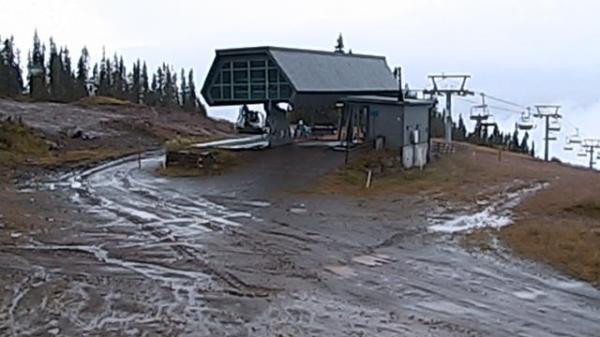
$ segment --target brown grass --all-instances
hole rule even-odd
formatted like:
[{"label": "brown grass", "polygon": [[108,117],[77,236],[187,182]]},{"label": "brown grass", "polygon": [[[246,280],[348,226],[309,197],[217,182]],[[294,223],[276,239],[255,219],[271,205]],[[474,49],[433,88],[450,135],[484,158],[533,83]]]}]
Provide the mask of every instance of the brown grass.
[{"label": "brown grass", "polygon": [[600,219],[586,219],[570,215],[562,217],[556,216],[550,216],[524,220],[520,221],[515,225],[502,229],[500,237],[516,252],[529,258],[539,260],[549,264],[569,274],[600,286]]},{"label": "brown grass", "polygon": [[112,106],[138,106],[140,105],[125,100],[121,100],[116,98],[101,96],[92,96],[88,97],[85,97],[79,100],[76,104],[84,106],[107,106],[105,105]]},{"label": "brown grass", "polygon": [[170,177],[195,177],[221,175],[239,164],[239,158],[234,152],[223,150],[213,150],[212,153],[215,157],[216,162],[210,166],[204,167],[190,166],[170,165],[166,167],[157,168],[156,173],[161,176]]},{"label": "brown grass", "polygon": [[91,165],[100,162],[119,158],[140,152],[136,150],[126,149],[102,148],[97,148],[93,149],[80,149],[57,152],[53,152],[47,155],[39,157],[32,161],[32,164],[39,165],[46,167],[82,166]]},{"label": "brown grass", "polygon": [[450,200],[470,202],[480,199],[487,193],[499,192],[497,188],[511,182],[516,178],[533,179],[524,175],[513,162],[515,158],[520,161],[527,162],[534,160],[526,156],[503,154],[502,161],[498,161],[498,151],[487,148],[469,146],[454,155],[441,157],[428,164],[423,171],[416,169],[405,170],[398,168],[384,169],[383,173],[374,177],[371,189],[365,189],[366,171],[369,166],[375,166],[382,161],[391,161],[390,157],[396,157],[393,152],[377,152],[369,150],[351,154],[351,160],[348,165],[338,168],[320,179],[314,186],[312,190],[318,193],[341,195],[368,195],[372,196],[392,194],[412,194],[417,193],[430,194],[441,194]]},{"label": "brown grass", "polygon": [[196,136],[182,137],[180,136],[165,142],[165,148],[169,151],[175,151],[184,149],[194,144],[219,140],[226,137],[222,135],[204,135],[202,136]]},{"label": "brown grass", "polygon": [[49,154],[49,147],[44,140],[31,129],[18,121],[10,120],[0,121],[0,165],[14,165],[29,161],[33,158]]}]

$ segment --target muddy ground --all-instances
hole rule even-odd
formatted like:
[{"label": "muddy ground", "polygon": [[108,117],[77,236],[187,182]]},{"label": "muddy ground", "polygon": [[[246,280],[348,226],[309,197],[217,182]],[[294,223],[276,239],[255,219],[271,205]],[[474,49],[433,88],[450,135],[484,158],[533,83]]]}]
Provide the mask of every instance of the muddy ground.
[{"label": "muddy ground", "polygon": [[[489,253],[463,248],[457,235],[432,231],[431,214],[445,214],[430,198],[413,196],[363,198],[307,194],[304,187],[343,161],[343,155],[323,149],[288,147],[248,154],[245,166],[223,176],[200,178],[156,178],[154,171],[164,158],[161,153],[148,153],[140,170],[135,158],[110,162],[102,166],[50,177],[43,185],[22,184],[17,195],[37,209],[29,217],[52,213],[52,217],[22,225],[8,224],[2,233],[1,259],[0,334],[11,336],[81,335],[100,336],[527,336],[596,336],[600,330],[600,291],[591,286],[564,276],[543,265],[521,260],[502,249]],[[47,196],[31,201],[29,195]]]},{"label": "muddy ground", "polygon": [[[222,175],[191,178],[158,177],[155,172],[165,158],[161,150],[145,151],[140,169],[137,155],[66,170],[35,169],[33,173],[2,182],[0,210],[0,336],[459,336],[600,336],[600,290],[556,271],[551,266],[519,258],[494,235],[489,249],[467,244],[461,226],[484,223],[492,227],[509,219],[534,218],[539,196],[554,191],[549,179],[557,173],[550,168],[544,177],[519,169],[523,158],[510,157],[495,166],[495,172],[481,171],[479,164],[495,160],[495,153],[460,154],[469,167],[453,170],[452,161],[426,172],[439,188],[392,179],[375,180],[373,192],[361,193],[322,180],[344,161],[343,154],[325,149],[292,146],[241,154],[243,164]],[[465,172],[485,175],[486,186]],[[457,190],[452,188],[458,178],[469,183]],[[144,134],[123,132],[125,138]],[[327,193],[312,193],[325,185]]]}]

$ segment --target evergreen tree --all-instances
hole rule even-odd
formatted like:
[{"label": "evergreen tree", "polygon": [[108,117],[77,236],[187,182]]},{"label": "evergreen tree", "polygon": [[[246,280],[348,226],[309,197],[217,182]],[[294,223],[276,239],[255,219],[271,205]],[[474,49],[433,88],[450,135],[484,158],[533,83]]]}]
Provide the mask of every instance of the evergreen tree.
[{"label": "evergreen tree", "polygon": [[519,152],[524,153],[529,153],[529,145],[528,147],[529,135],[527,131],[526,131],[519,147]]},{"label": "evergreen tree", "polygon": [[156,106],[159,102],[159,96],[158,91],[159,93],[159,87],[158,83],[157,74],[153,74],[152,78],[151,87],[150,91],[147,97],[147,102],[145,103],[151,106]]},{"label": "evergreen tree", "polygon": [[188,107],[187,111],[191,112],[195,112],[199,110],[199,106],[198,101],[196,94],[196,90],[194,80],[193,69],[190,69],[188,75],[188,79],[187,83],[188,89]]},{"label": "evergreen tree", "polygon": [[164,65],[164,76],[165,80],[164,85],[162,105],[171,108],[176,104],[175,99],[175,95],[173,79],[169,66]]},{"label": "evergreen tree", "polygon": [[156,74],[156,85],[155,96],[156,94],[155,103],[157,105],[164,105],[165,98],[164,91],[164,87],[165,79],[163,71],[164,65],[163,66],[158,68]]},{"label": "evergreen tree", "polygon": [[29,59],[28,70],[30,96],[35,100],[44,100],[48,99],[48,90],[46,78],[45,55],[45,47],[42,45],[36,29],[34,35],[33,48]]},{"label": "evergreen tree", "polygon": [[531,156],[532,157],[536,158],[535,157],[535,144],[532,140],[532,145],[529,153]]},{"label": "evergreen tree", "polygon": [[23,89],[23,83],[18,51],[15,51],[14,42],[14,38],[5,39],[0,50],[0,96],[16,97],[22,93]]},{"label": "evergreen tree", "polygon": [[517,128],[516,127],[513,133],[510,147],[511,151],[513,151],[518,152],[520,148],[519,137]]},{"label": "evergreen tree", "polygon": [[181,76],[180,97],[180,104],[181,108],[185,110],[188,104],[188,89],[186,81],[185,72],[183,68],[181,70]]},{"label": "evergreen tree", "polygon": [[49,46],[50,50],[49,61],[49,84],[50,100],[55,101],[62,101],[63,96],[63,89],[61,81],[61,75],[63,67],[62,62],[62,55],[60,55],[54,40],[50,38]]},{"label": "evergreen tree", "polygon": [[104,49],[102,59],[100,63],[100,68],[98,82],[98,90],[97,95],[102,96],[110,96],[111,94],[112,81],[111,80],[112,69],[110,61],[106,56]]},{"label": "evergreen tree", "polygon": [[97,63],[95,63],[92,72],[92,76],[90,80],[90,82],[92,85],[92,87],[89,87],[90,92],[88,92],[88,95],[97,95],[99,86],[99,68]]},{"label": "evergreen tree", "polygon": [[76,81],[74,73],[72,68],[72,64],[69,51],[67,47],[64,47],[62,54],[62,64],[63,66],[61,74],[61,78],[63,90],[63,101],[68,102],[73,101],[77,99],[76,85]]},{"label": "evergreen tree", "polygon": [[142,67],[141,74],[142,97],[142,102],[146,104],[150,104],[148,103],[149,87],[149,82],[146,62],[144,62]]},{"label": "evergreen tree", "polygon": [[[88,51],[86,47],[84,47],[81,52],[81,55],[77,64],[76,86],[75,91],[75,99],[80,99],[89,95],[87,87],[89,72],[89,55]],[[97,74],[97,66],[95,66],[94,70]]]},{"label": "evergreen tree", "polygon": [[345,53],[343,38],[342,34],[340,33],[337,39],[335,49],[334,51],[337,53]]},{"label": "evergreen tree", "polygon": [[463,141],[465,141],[467,138],[467,130],[463,119],[462,114],[459,115],[458,128],[458,140]]},{"label": "evergreen tree", "polygon": [[134,63],[133,67],[131,79],[130,100],[135,103],[141,103],[142,89],[141,68],[140,61],[139,59]]}]

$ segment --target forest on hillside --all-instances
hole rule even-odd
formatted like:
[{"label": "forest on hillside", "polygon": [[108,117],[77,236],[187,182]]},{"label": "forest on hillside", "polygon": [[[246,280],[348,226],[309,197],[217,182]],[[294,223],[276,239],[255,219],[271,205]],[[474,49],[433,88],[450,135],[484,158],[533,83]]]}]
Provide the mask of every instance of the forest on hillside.
[{"label": "forest on hillside", "polygon": [[47,46],[41,42],[36,30],[32,47],[27,54],[26,74],[23,70],[20,51],[15,46],[14,38],[0,39],[0,97],[67,103],[77,101],[88,96],[104,96],[155,107],[161,107],[207,114],[197,96],[193,70],[180,69],[179,75],[172,66],[164,63],[150,75],[146,63],[138,60],[133,63],[129,72],[122,57],[115,54],[111,59],[104,52],[100,61],[92,64],[88,50],[83,48],[76,63],[73,63],[70,51],[67,47],[59,47],[51,37]]},{"label": "forest on hillside", "polygon": [[[458,122],[454,122],[452,128],[452,138],[457,141],[463,141],[479,145],[504,149],[513,152],[528,154],[534,157],[535,153],[535,143],[531,141],[531,148],[529,145],[530,137],[527,131],[521,137],[517,128],[511,133],[505,133],[500,130],[497,124],[492,127],[485,127],[477,124],[472,132],[468,132],[465,124],[462,115],[459,115]],[[432,137],[440,138],[444,138],[444,131],[443,114],[436,111],[432,117],[431,126]]]}]

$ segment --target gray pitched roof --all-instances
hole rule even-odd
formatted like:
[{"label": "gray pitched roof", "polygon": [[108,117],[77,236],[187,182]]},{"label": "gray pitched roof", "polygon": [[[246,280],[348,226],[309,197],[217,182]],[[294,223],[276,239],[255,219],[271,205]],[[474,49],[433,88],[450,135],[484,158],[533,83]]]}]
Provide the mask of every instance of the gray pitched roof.
[{"label": "gray pitched roof", "polygon": [[345,92],[398,91],[398,85],[386,62],[385,57],[353,54],[342,54],[330,52],[270,47],[266,47],[270,54],[286,75],[298,92]]}]

